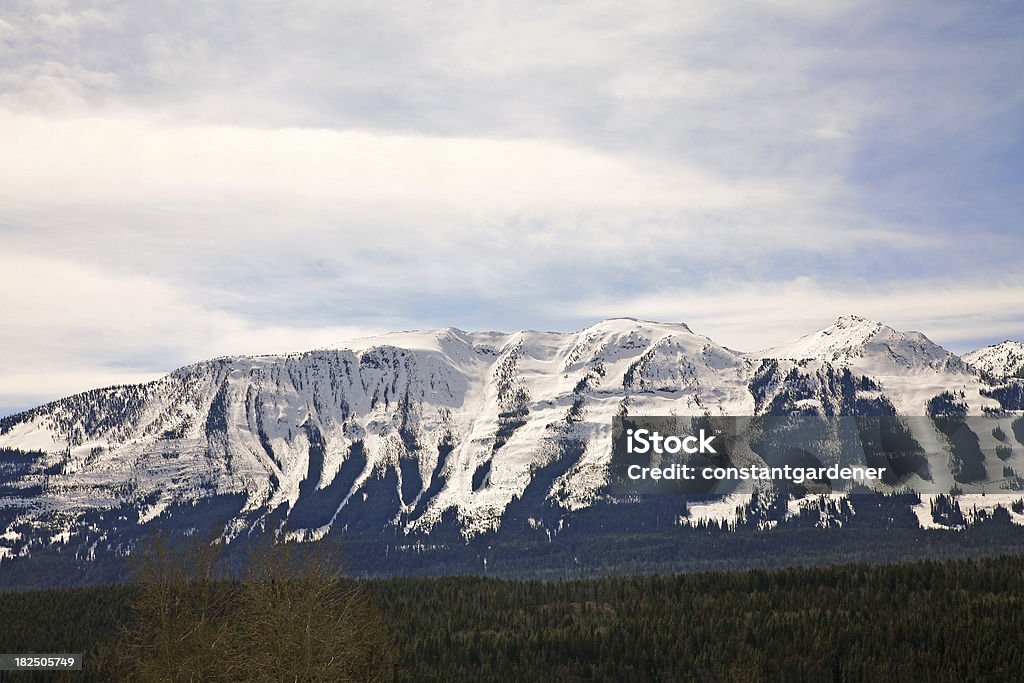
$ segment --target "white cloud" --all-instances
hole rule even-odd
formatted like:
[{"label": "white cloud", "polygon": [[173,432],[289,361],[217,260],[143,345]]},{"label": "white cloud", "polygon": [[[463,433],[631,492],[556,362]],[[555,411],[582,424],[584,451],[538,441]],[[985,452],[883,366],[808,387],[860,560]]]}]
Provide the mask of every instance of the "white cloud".
[{"label": "white cloud", "polygon": [[0,333],[0,406],[17,404],[22,406],[99,386],[152,379],[183,364],[221,355],[277,353],[323,348],[342,340],[382,331],[376,328],[338,325],[309,328],[274,325],[259,326],[231,313],[210,309],[188,298],[167,283],[144,275],[115,275],[87,265],[6,251],[0,255],[0,308],[4,320]]},{"label": "white cloud", "polygon": [[205,281],[219,290],[218,280],[249,262],[255,276],[302,278],[303,260],[315,256],[334,268],[341,285],[398,294],[411,287],[444,295],[474,287],[517,291],[541,285],[554,266],[601,269],[655,262],[662,267],[681,268],[695,258],[741,263],[794,249],[811,253],[840,253],[875,244],[893,248],[936,248],[942,238],[918,236],[867,222],[849,211],[830,208],[842,186],[825,173],[812,182],[779,174],[773,178],[722,176],[685,163],[673,163],[627,153],[614,154],[558,140],[469,138],[292,128],[272,129],[162,123],[142,114],[64,118],[0,114],[0,202],[10,223],[22,231],[8,238],[21,250],[33,254],[42,248],[67,260],[84,260],[123,273],[155,267],[164,278]]},{"label": "white cloud", "polygon": [[[606,269],[629,269],[640,263],[681,269],[698,251],[701,259],[740,262],[794,249],[834,254],[877,243],[900,248],[922,247],[925,240],[827,208],[839,187],[827,174],[812,182],[778,175],[774,179],[726,177],[693,166],[624,153],[613,154],[558,140],[469,138],[292,128],[268,129],[161,122],[146,114],[61,118],[0,113],[0,204],[14,230],[7,238],[12,249],[93,264],[124,276],[146,271],[187,290],[206,285],[203,297],[239,296],[255,306],[291,298],[308,283],[310,259],[333,273],[325,285],[346,288],[354,297],[380,295],[401,298],[410,291],[458,298],[469,291],[496,298],[530,292],[541,297],[570,270],[590,269],[587,278],[600,282]],[[257,284],[271,278],[285,286],[255,297],[226,280],[245,270]]]},{"label": "white cloud", "polygon": [[[59,119],[0,114],[0,200],[9,205],[111,205],[182,202],[232,204],[244,200],[276,198],[331,206],[403,204],[412,207],[457,207],[475,211],[641,207],[648,211],[680,206],[695,210],[794,202],[796,189],[782,178],[772,181],[725,178],[682,164],[611,155],[560,141],[524,139],[451,138],[318,129],[260,129],[225,126],[171,126],[125,116]],[[804,199],[816,188],[801,188]]]}]

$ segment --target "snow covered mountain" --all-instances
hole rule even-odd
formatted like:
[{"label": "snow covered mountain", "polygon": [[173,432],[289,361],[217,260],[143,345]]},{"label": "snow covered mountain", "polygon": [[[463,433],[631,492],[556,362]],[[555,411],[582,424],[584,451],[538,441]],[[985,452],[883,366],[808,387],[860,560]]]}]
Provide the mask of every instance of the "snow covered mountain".
[{"label": "snow covered mountain", "polygon": [[898,370],[917,372],[950,370],[956,372],[965,372],[962,361],[953,354],[930,340],[919,332],[901,332],[881,323],[858,316],[843,316],[830,326],[791,341],[755,354],[756,356],[795,360],[810,359],[851,365],[860,369],[873,370],[884,368],[889,371]]},{"label": "snow covered mountain", "polygon": [[1019,377],[1024,377],[1024,342],[1008,340],[996,345],[988,346],[968,353],[963,356],[963,360],[974,368],[995,378],[1000,379],[1014,376]]},{"label": "snow covered mountain", "polygon": [[904,332],[859,316],[844,316],[828,327],[775,347],[751,354],[750,358],[776,360],[788,367],[795,365],[805,368],[849,368],[854,374],[866,376],[878,384],[885,399],[893,404],[897,413],[907,415],[924,415],[929,399],[945,391],[960,390],[965,392],[965,399],[973,412],[980,412],[984,406],[997,407],[996,403],[980,394],[982,384],[968,366],[956,355],[933,342],[920,332]]},{"label": "snow covered mountain", "polygon": [[[980,376],[959,358],[916,332],[902,332],[862,318],[845,316],[829,327],[773,349],[747,354],[732,351],[680,324],[610,319],[578,332],[467,333],[453,328],[388,334],[303,353],[253,357],[224,357],[184,367],[152,383],[92,390],[0,420],[0,467],[0,560],[76,539],[78,554],[112,546],[111,526],[135,527],[188,514],[222,525],[226,538],[277,525],[298,539],[317,539],[330,533],[391,531],[423,540],[439,530],[455,530],[465,538],[494,532],[516,520],[551,534],[575,513],[603,503],[614,415],[752,415],[757,414],[924,415],[931,399],[947,391],[972,414],[1001,407]],[[1024,450],[1016,447],[1003,463],[1024,473]]]}]

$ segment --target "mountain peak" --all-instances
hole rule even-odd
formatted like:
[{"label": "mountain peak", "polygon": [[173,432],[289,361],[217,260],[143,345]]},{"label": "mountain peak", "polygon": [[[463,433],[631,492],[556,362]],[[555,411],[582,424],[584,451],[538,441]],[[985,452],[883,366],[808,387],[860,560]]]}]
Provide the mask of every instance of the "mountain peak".
[{"label": "mountain peak", "polygon": [[980,371],[999,378],[1024,375],[1024,342],[1009,340],[997,344],[988,346],[965,354],[963,358],[968,364]]},{"label": "mountain peak", "polygon": [[670,332],[683,332],[692,333],[692,329],[686,324],[682,322],[665,322],[648,320],[632,317],[614,317],[605,319],[587,328],[591,330],[607,329],[626,330],[630,329],[643,328],[659,330]]},{"label": "mountain peak", "polygon": [[881,326],[882,324],[878,322],[862,316],[854,314],[839,316],[833,326],[843,328],[868,324],[869,325]]},{"label": "mountain peak", "polygon": [[919,332],[897,330],[885,324],[857,315],[846,315],[838,318],[834,324],[796,339],[751,355],[755,357],[794,360],[815,360],[851,366],[876,374],[900,374],[917,371],[943,371],[966,372],[966,368],[960,359]]},{"label": "mountain peak", "polygon": [[846,315],[838,318],[833,324],[814,333],[829,336],[836,336],[845,340],[847,344],[858,345],[866,343],[871,339],[881,334],[890,333],[900,334],[895,329],[874,320],[858,315]]}]

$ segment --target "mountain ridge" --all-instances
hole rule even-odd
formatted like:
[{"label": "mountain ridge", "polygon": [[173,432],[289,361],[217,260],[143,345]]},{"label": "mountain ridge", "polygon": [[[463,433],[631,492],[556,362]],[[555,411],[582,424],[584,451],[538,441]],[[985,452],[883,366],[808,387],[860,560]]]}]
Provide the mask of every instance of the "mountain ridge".
[{"label": "mountain ridge", "polygon": [[[129,509],[141,527],[174,509],[221,500],[241,501],[224,526],[227,539],[268,524],[287,524],[293,537],[310,541],[340,529],[392,529],[404,534],[429,535],[439,528],[454,528],[466,538],[496,532],[513,517],[549,530],[544,519],[586,510],[602,499],[610,455],[611,422],[616,415],[714,415],[803,414],[924,415],[932,399],[951,391],[971,415],[1004,408],[984,377],[921,333],[904,333],[865,318],[845,316],[828,327],[778,347],[755,353],[734,352],[682,323],[660,323],[627,318],[608,319],[576,332],[466,332],[453,328],[388,333],[310,351],[256,356],[226,356],[184,366],[153,382],[90,390],[0,420],[0,447],[39,453],[0,479],[0,507],[12,520],[2,534],[38,520],[53,538],[80,531],[81,520],[104,510]],[[1024,472],[1024,451],[1005,462]],[[17,543],[0,548],[0,556],[19,552]]]}]

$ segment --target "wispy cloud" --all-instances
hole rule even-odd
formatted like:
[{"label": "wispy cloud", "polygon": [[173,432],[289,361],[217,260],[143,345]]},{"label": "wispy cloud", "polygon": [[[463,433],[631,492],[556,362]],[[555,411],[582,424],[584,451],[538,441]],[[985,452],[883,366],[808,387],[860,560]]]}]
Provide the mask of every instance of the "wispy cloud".
[{"label": "wispy cloud", "polygon": [[797,186],[792,179],[728,179],[686,164],[610,154],[555,140],[466,138],[301,128],[263,129],[228,126],[162,125],[131,117],[50,118],[0,115],[7,140],[0,199],[10,206],[184,204],[236,205],[241,202],[276,200],[292,204],[314,203],[325,208],[405,204],[416,209],[451,207],[478,213],[627,208],[650,210],[685,207],[697,211],[741,206],[749,208],[784,203],[828,192],[827,182],[815,187]]}]

